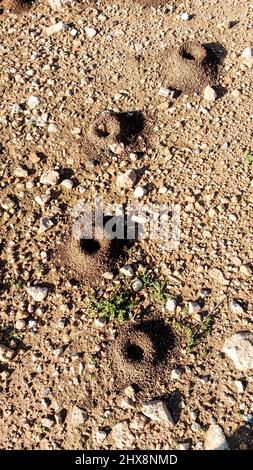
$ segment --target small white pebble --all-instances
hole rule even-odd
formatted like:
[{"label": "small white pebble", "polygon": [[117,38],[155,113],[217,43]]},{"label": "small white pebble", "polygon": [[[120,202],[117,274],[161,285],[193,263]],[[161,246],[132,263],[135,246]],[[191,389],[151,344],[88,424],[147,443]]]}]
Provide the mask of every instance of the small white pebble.
[{"label": "small white pebble", "polygon": [[34,109],[39,103],[39,99],[35,96],[30,96],[28,100],[28,106],[30,109]]},{"label": "small white pebble", "polygon": [[180,20],[186,21],[190,20],[191,16],[186,12],[182,14],[181,14],[180,18],[182,19]]},{"label": "small white pebble", "polygon": [[62,186],[67,189],[70,190],[72,189],[74,184],[72,180],[68,179],[66,179],[61,182],[61,186]]},{"label": "small white pebble", "polygon": [[142,198],[146,193],[146,189],[140,186],[137,186],[134,191],[134,196],[137,198]]},{"label": "small white pebble", "polygon": [[211,101],[215,101],[217,99],[217,95],[216,91],[212,88],[213,87],[207,86],[204,91],[204,99],[211,102]]},{"label": "small white pebble", "polygon": [[86,35],[89,39],[92,39],[95,35],[96,37],[97,32],[95,28],[91,27],[85,27],[85,31]]},{"label": "small white pebble", "polygon": [[143,285],[140,279],[137,278],[133,283],[132,286],[133,290],[136,292],[140,291],[143,287]]}]

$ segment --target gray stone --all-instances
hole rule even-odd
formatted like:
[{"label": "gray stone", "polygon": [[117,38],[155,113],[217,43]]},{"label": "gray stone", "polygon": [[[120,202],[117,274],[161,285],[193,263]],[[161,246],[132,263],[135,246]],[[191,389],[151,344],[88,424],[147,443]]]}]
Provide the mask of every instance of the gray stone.
[{"label": "gray stone", "polygon": [[116,180],[116,184],[118,187],[127,189],[132,188],[135,183],[136,183],[137,177],[136,172],[132,169],[133,170],[128,170],[124,173],[122,173],[118,175]]},{"label": "gray stone", "polygon": [[43,173],[40,178],[40,183],[43,184],[47,185],[51,185],[53,186],[57,184],[59,180],[59,173],[56,171],[51,170]]},{"label": "gray stone", "polygon": [[242,306],[238,301],[234,300],[231,303],[231,310],[236,314],[240,314],[244,313],[244,310]]},{"label": "gray stone", "polygon": [[172,298],[168,298],[166,302],[166,310],[170,312],[175,312],[177,304],[176,299]]},{"label": "gray stone", "polygon": [[235,366],[238,370],[245,371],[249,370],[253,368],[253,333],[250,331],[243,331],[233,335],[225,341],[224,345],[223,350],[229,358],[233,361]]},{"label": "gray stone", "polygon": [[215,424],[211,424],[207,432],[205,437],[205,441],[204,445],[206,450],[225,450],[229,448],[228,441],[227,443],[226,437],[222,429],[219,425]]},{"label": "gray stone", "polygon": [[106,432],[102,430],[98,430],[96,433],[96,441],[98,444],[102,444],[105,439],[106,439],[107,435],[107,433]]},{"label": "gray stone", "polygon": [[132,284],[132,287],[135,292],[136,292],[140,291],[143,287],[143,284],[141,280],[137,278]]},{"label": "gray stone", "polygon": [[117,448],[121,449],[122,447],[126,448],[130,448],[133,444],[135,440],[134,436],[130,430],[127,421],[123,421],[118,423],[112,428],[111,435],[112,439]]},{"label": "gray stone", "polygon": [[167,426],[175,425],[174,424],[171,414],[166,405],[162,400],[152,400],[146,404],[142,406],[141,411],[145,416],[156,422],[158,422]]},{"label": "gray stone", "polygon": [[88,419],[88,415],[87,411],[75,405],[72,410],[71,421],[72,421],[72,425],[75,429],[76,428],[84,424],[84,422]]},{"label": "gray stone", "polygon": [[33,286],[33,287],[26,288],[28,293],[35,301],[39,302],[43,301],[47,297],[48,291],[49,290],[45,287],[37,287]]}]

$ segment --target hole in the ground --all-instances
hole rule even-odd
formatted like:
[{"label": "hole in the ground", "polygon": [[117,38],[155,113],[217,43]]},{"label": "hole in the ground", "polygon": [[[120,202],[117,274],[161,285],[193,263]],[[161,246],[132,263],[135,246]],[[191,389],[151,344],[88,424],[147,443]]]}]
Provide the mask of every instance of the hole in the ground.
[{"label": "hole in the ground", "polygon": [[189,60],[191,61],[195,60],[195,57],[189,52],[184,48],[183,48],[181,52],[181,55],[183,59]]},{"label": "hole in the ground", "polygon": [[90,255],[94,254],[99,251],[100,247],[100,244],[98,240],[94,239],[81,239],[80,242],[80,249],[86,254]]},{"label": "hole in the ground", "polygon": [[118,114],[118,119],[120,123],[120,132],[119,141],[126,145],[133,143],[142,132],[145,127],[145,117],[141,111],[133,111],[131,112],[123,112]]},{"label": "hole in the ground", "polygon": [[126,350],[125,351],[127,360],[131,362],[141,362],[141,361],[143,358],[144,354],[143,349],[139,346],[133,343],[131,343],[126,346]]},{"label": "hole in the ground", "polygon": [[106,128],[105,124],[104,126],[99,126],[95,128],[95,134],[100,138],[107,138],[110,134]]}]

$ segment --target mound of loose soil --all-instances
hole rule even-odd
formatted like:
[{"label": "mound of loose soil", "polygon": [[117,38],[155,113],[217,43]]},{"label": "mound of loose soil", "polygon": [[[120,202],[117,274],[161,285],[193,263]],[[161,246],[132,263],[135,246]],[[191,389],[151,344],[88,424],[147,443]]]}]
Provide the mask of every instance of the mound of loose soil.
[{"label": "mound of loose soil", "polygon": [[179,47],[168,50],[163,66],[162,80],[164,85],[168,87],[184,93],[191,96],[194,93],[201,93],[205,87],[214,83],[217,78],[217,60],[213,51],[207,46],[201,45],[201,43],[196,41],[182,43]]},{"label": "mound of loose soil", "polygon": [[157,375],[161,375],[166,371],[170,370],[170,360],[175,353],[175,338],[171,328],[161,320],[157,319],[148,319],[150,320],[141,321],[135,324],[128,325],[122,328],[112,348],[112,366],[115,377],[115,384],[123,387],[130,384],[139,386],[144,389],[149,387],[153,382]]},{"label": "mound of loose soil", "polygon": [[119,244],[117,240],[110,240],[108,235],[105,230],[96,228],[96,233],[94,237],[90,239],[88,233],[83,232],[81,237],[68,236],[57,251],[55,258],[56,265],[66,273],[68,277],[76,279],[86,286],[94,286],[98,284],[100,276],[105,272],[112,268],[119,254]]}]

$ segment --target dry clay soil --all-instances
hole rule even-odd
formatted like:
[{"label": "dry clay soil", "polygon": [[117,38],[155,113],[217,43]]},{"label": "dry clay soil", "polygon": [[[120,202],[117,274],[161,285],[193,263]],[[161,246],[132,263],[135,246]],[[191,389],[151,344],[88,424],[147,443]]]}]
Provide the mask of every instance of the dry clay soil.
[{"label": "dry clay soil", "polygon": [[[31,10],[23,15],[1,14],[0,19],[0,45],[1,67],[0,90],[0,186],[1,190],[0,279],[1,343],[14,351],[14,358],[0,364],[0,449],[113,449],[119,447],[146,449],[175,449],[185,443],[192,449],[203,449],[206,428],[215,420],[222,427],[231,448],[252,448],[252,428],[247,417],[253,413],[253,374],[238,371],[222,351],[225,338],[240,330],[252,330],[252,214],[253,202],[252,165],[245,157],[252,149],[252,71],[242,60],[242,51],[252,44],[253,8],[248,0],[167,2],[163,7],[144,7],[137,1],[74,1],[54,13],[45,1],[38,1]],[[144,383],[129,401],[113,374],[110,365],[111,346],[123,327],[116,321],[100,326],[88,313],[90,290],[74,280],[53,263],[56,248],[68,232],[70,216],[80,200],[91,201],[96,193],[108,202],[135,203],[134,188],[120,189],[114,185],[117,175],[130,169],[137,171],[139,185],[147,189],[143,203],[180,205],[181,237],[179,245],[170,251],[164,251],[158,243],[149,239],[136,242],[123,262],[132,266],[137,278],[145,265],[148,274],[165,283],[166,292],[177,299],[178,307],[174,313],[167,312],[163,304],[144,287],[135,297],[137,319],[141,310],[138,303],[152,315],[175,324],[188,323],[193,329],[198,327],[206,313],[213,313],[212,330],[189,352],[185,353],[184,330],[177,329],[180,347],[173,365],[180,372],[171,376],[171,367],[161,373],[151,387]],[[197,40],[204,44],[211,44],[222,52],[218,97],[213,103],[205,101],[202,94],[188,96],[183,94],[172,100],[158,96],[162,85],[161,72],[165,50],[186,41]],[[121,112],[138,110],[148,114],[150,143],[141,154],[116,155],[112,152],[97,166],[78,150],[94,117],[105,109]],[[175,425],[165,426],[143,416],[140,407],[151,398],[162,398],[170,410]],[[97,278],[96,296],[107,297],[117,288],[129,282],[115,270],[112,280]],[[44,302],[35,302],[27,292],[27,286],[47,286],[48,294]],[[61,177],[59,183],[51,188],[40,183],[42,172],[55,169]],[[124,420],[131,435],[120,445],[112,428]],[[203,295],[200,312],[189,316],[187,309],[188,302],[197,301]],[[75,405],[83,410],[83,423],[76,428],[73,422],[73,409]],[[43,216],[52,220],[52,227],[42,233],[39,228]],[[49,36],[46,28],[60,21],[66,26]],[[244,307],[237,313],[230,307],[233,300],[240,301]],[[60,184],[66,177],[75,183],[70,191]],[[34,109],[29,108],[28,99],[35,95],[39,101]],[[93,27],[97,34],[88,39],[85,27]],[[101,444],[96,433],[104,429],[107,437]],[[192,16],[185,22],[179,17],[186,11]],[[223,274],[214,278],[212,269],[217,269]],[[239,394],[238,379],[244,387]]]}]

